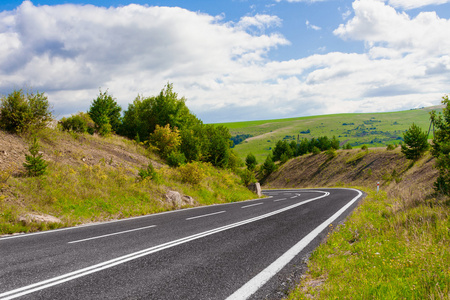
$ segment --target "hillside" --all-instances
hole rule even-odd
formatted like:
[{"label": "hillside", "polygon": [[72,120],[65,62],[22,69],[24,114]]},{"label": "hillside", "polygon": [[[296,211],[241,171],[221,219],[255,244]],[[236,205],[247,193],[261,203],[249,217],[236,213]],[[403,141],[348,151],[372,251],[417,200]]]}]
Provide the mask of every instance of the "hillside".
[{"label": "hillside", "polygon": [[[309,188],[332,187],[356,187],[366,192],[366,196],[343,224],[331,224],[326,239],[312,254],[306,261],[307,272],[297,279],[297,286],[287,295],[287,299],[340,299],[344,294],[346,299],[450,299],[450,266],[450,254],[447,249],[450,239],[449,223],[450,217],[450,202],[447,197],[433,195],[433,184],[439,174],[434,167],[435,159],[428,153],[416,162],[405,159],[399,148],[389,151],[385,148],[371,149],[365,151],[358,149],[337,151],[335,156],[325,154],[307,155],[290,160],[269,176],[264,183],[263,188]],[[380,191],[376,191],[377,182],[380,182]]]},{"label": "hillside", "polygon": [[326,136],[330,137],[334,136],[340,140],[341,144],[350,143],[354,148],[364,144],[370,147],[384,147],[388,144],[398,143],[402,140],[403,132],[409,128],[413,122],[427,132],[430,124],[429,114],[432,110],[441,111],[442,106],[424,108],[397,112],[353,114],[341,114],[294,118],[288,119],[270,120],[228,123],[219,124],[225,126],[229,129],[232,136],[243,135],[244,137],[250,136],[233,148],[243,160],[249,153],[253,153],[261,163],[274,147],[278,140],[295,140],[305,138],[310,139],[314,137]]},{"label": "hillside", "polygon": [[[38,134],[40,149],[44,159],[48,162],[47,173],[39,177],[26,177],[23,165],[28,149],[29,137],[10,134],[0,130],[0,235],[18,232],[25,232],[135,216],[187,207],[252,199],[257,197],[241,184],[240,178],[228,171],[215,168],[208,164],[194,163],[177,168],[170,168],[155,154],[146,150],[143,146],[127,139],[113,135],[105,138],[86,134],[75,134],[47,128]],[[153,165],[156,173],[144,179],[138,175],[140,170],[146,170],[149,164]],[[178,192],[179,196],[173,196],[172,192]]]},{"label": "hillside", "polygon": [[344,150],[337,150],[337,157],[330,157],[324,152],[317,155],[310,154],[292,159],[280,167],[278,171],[271,174],[264,183],[264,188],[301,188],[314,187],[357,186],[375,189],[379,181],[381,190],[392,192],[396,190],[407,190],[423,196],[432,193],[433,183],[438,175],[438,171],[433,168],[434,158],[429,154],[423,157],[415,163],[407,159],[400,151],[400,146],[393,150],[389,151],[384,148],[371,149],[364,151],[360,149]]}]

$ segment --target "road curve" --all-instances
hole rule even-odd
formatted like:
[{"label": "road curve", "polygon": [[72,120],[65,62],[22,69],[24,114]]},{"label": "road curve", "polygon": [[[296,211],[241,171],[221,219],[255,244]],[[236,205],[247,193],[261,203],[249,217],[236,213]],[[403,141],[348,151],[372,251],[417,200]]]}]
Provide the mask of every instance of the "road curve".
[{"label": "road curve", "polygon": [[354,189],[293,189],[289,190],[265,190],[266,198],[235,203],[187,209],[85,226],[0,238],[0,299],[230,299],[259,299],[280,297],[286,288],[285,280],[303,264],[303,260],[317,246],[327,233],[329,225],[339,223],[353,210],[363,193]]}]

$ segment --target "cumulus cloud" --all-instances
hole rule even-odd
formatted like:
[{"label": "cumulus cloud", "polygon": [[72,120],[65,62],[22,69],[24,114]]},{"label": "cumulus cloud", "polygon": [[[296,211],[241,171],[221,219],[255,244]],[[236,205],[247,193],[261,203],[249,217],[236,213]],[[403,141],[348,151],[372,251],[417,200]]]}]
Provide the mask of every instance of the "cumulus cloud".
[{"label": "cumulus cloud", "polygon": [[178,8],[133,5],[107,8],[85,5],[35,6],[27,0],[15,10],[0,12],[0,93],[4,94],[17,87],[28,86],[47,93],[59,116],[87,110],[99,88],[108,89],[124,108],[139,94],[146,96],[157,94],[167,82],[173,83],[176,91],[187,98],[189,108],[206,122],[275,118],[342,112],[367,112],[406,109],[426,103],[438,104],[450,81],[450,41],[447,36],[450,21],[440,17],[434,12],[424,12],[412,17],[381,0],[355,0],[351,16],[333,32],[339,39],[360,41],[366,45],[364,53],[333,52],[280,61],[270,60],[268,54],[276,48],[289,45],[289,41],[274,30],[283,24],[278,16],[265,15],[243,16],[239,22],[226,22],[223,15],[213,16]]},{"label": "cumulus cloud", "polygon": [[395,7],[406,9],[411,9],[432,5],[438,5],[448,3],[450,3],[450,0],[389,0],[389,4]]}]

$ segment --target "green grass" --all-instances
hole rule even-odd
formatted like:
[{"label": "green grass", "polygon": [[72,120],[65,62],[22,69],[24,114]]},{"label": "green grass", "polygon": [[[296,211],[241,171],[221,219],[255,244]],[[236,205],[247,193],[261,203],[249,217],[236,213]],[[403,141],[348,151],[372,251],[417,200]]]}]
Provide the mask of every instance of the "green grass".
[{"label": "green grass", "polygon": [[[398,144],[403,136],[403,132],[407,130],[413,122],[423,130],[428,131],[430,122],[429,115],[431,108],[425,108],[405,111],[384,113],[350,114],[339,114],[283,119],[228,123],[221,123],[229,129],[232,136],[240,134],[250,134],[254,137],[240,144],[235,146],[235,150],[242,159],[246,158],[247,154],[252,153],[256,156],[259,163],[263,162],[265,158],[275,146],[276,142],[283,139],[292,140],[297,140],[297,138],[310,138],[322,136],[336,136],[342,143],[347,142],[356,147],[360,147],[365,144],[370,147],[386,147],[387,144],[397,143]],[[310,133],[304,134],[300,133],[310,129]],[[436,109],[438,112],[442,109]]]},{"label": "green grass", "polygon": [[433,198],[421,201],[411,201],[406,194],[400,199],[390,199],[383,193],[378,194],[370,189],[367,196],[344,224],[336,228],[330,225],[330,232],[327,240],[314,251],[308,263],[308,271],[298,288],[289,295],[288,299],[448,299],[450,295],[450,254],[449,250],[450,240],[450,210],[448,201]]},{"label": "green grass", "polygon": [[[70,166],[59,164],[50,164],[46,175],[38,177],[12,177],[2,184],[1,188],[10,191],[10,197],[0,196],[0,234],[9,234],[17,232],[29,232],[67,226],[72,226],[83,223],[116,219],[161,212],[174,209],[172,205],[166,201],[164,195],[169,190],[174,190],[194,198],[198,205],[239,201],[257,197],[240,183],[240,178],[228,171],[217,169],[208,164],[201,164],[202,180],[195,184],[186,183],[181,181],[180,169],[165,167],[157,171],[159,179],[155,181],[147,179],[141,181],[137,180],[136,170],[128,169],[121,167],[112,167],[104,163],[94,165]],[[27,220],[22,217],[28,213],[47,214],[58,217],[62,223],[46,223]]]}]

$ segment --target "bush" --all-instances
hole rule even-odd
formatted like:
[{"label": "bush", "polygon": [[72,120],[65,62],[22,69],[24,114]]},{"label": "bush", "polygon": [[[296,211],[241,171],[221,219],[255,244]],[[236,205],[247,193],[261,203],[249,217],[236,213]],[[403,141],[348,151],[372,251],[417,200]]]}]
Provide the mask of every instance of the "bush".
[{"label": "bush", "polygon": [[388,144],[386,149],[389,151],[393,150],[397,147],[396,146],[392,144]]},{"label": "bush", "polygon": [[201,183],[201,182],[206,176],[206,175],[204,171],[201,167],[201,163],[197,162],[192,162],[187,164],[186,164],[179,167],[179,169],[181,177],[182,182],[189,183],[193,185],[197,185]]},{"label": "bush", "polygon": [[80,133],[84,133],[89,132],[87,133],[93,134],[94,132],[95,124],[87,113],[79,112],[79,113],[70,117],[61,119],[60,122],[62,129],[66,131],[70,131]]},{"label": "bush", "polygon": [[321,152],[319,148],[315,146],[312,148],[312,154],[315,155],[322,153]]},{"label": "bush", "polygon": [[352,149],[352,147],[350,143],[346,143],[343,147],[343,149],[348,150]]},{"label": "bush", "polygon": [[147,179],[157,180],[158,176],[157,172],[156,171],[151,163],[149,163],[146,169],[140,169],[138,173],[139,178],[141,181]]},{"label": "bush", "polygon": [[274,162],[273,161],[272,156],[270,153],[266,158],[266,159],[263,165],[262,164],[262,169],[264,176],[268,176],[269,175],[277,169],[277,168]]},{"label": "bush", "polygon": [[367,145],[363,145],[361,148],[361,150],[366,150],[364,151],[368,150],[368,146]]},{"label": "bush", "polygon": [[251,183],[257,182],[254,174],[251,170],[247,169],[246,169],[239,171],[239,175],[241,179],[244,186],[248,186]]},{"label": "bush", "polygon": [[28,93],[25,95],[22,90],[15,90],[6,97],[2,97],[0,105],[0,126],[7,131],[14,133],[22,133],[40,129],[46,126],[48,122],[52,120],[52,115],[50,111],[50,106],[47,97],[42,93]]},{"label": "bush", "polygon": [[42,158],[42,154],[38,152],[40,147],[36,136],[34,136],[31,144],[29,148],[30,155],[27,154],[25,155],[26,161],[23,165],[27,170],[27,175],[30,176],[39,176],[45,174],[48,163]]},{"label": "bush", "polygon": [[167,159],[169,154],[173,152],[177,152],[179,147],[181,143],[181,139],[179,131],[176,127],[172,130],[168,124],[163,127],[156,125],[156,129],[150,136],[150,142],[155,146],[162,157]]},{"label": "bush", "polygon": [[249,154],[248,154],[245,160],[245,164],[246,164],[248,170],[252,171],[255,170],[256,164],[257,166],[257,161],[255,156],[251,153]]},{"label": "bush", "polygon": [[186,163],[186,158],[184,154],[178,151],[172,151],[167,157],[167,162],[169,166],[174,167],[178,167]]}]

